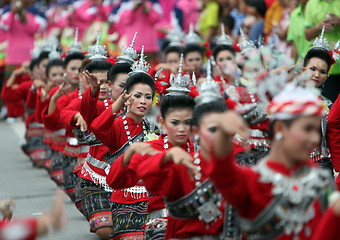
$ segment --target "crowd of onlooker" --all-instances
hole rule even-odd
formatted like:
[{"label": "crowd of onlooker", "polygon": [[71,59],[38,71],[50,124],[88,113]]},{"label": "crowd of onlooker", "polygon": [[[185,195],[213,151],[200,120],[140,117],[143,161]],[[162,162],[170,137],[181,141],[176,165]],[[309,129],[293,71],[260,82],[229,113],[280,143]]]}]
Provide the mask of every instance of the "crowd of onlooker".
[{"label": "crowd of onlooker", "polygon": [[[192,23],[193,30],[200,34],[202,44],[207,43],[213,44],[220,31],[220,24],[224,25],[225,32],[236,42],[240,41],[240,29],[241,27],[246,37],[258,44],[271,44],[280,50],[286,52],[287,58],[291,58],[297,61],[301,60],[312,44],[312,40],[320,34],[321,30],[325,25],[325,36],[333,46],[340,37],[340,1],[332,0],[170,0],[50,0],[46,1],[38,0],[16,0],[12,2],[5,0],[0,7],[0,85],[7,78],[18,65],[31,59],[32,49],[40,43],[42,39],[54,36],[59,39],[62,47],[66,47],[73,40],[74,32],[78,28],[78,39],[82,42],[84,50],[96,41],[97,32],[100,32],[100,44],[106,45],[111,55],[118,56],[121,48],[132,41],[134,34],[138,31],[138,37],[135,43],[135,48],[140,50],[143,43],[149,61],[153,64],[163,60],[161,54],[167,35],[180,35],[188,32]],[[331,91],[328,97],[334,100],[338,96],[330,90],[340,87],[340,82],[334,79],[339,79],[340,65],[336,65],[325,87],[325,91]],[[0,98],[0,106],[4,105]],[[2,117],[7,113],[3,110]]]}]

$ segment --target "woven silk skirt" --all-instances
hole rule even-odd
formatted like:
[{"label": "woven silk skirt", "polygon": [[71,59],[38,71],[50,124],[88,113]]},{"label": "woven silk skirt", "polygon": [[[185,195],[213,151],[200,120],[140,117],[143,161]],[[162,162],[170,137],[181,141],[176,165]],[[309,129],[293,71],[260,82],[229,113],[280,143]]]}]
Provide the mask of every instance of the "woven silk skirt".
[{"label": "woven silk skirt", "polygon": [[90,226],[90,231],[93,232],[102,227],[113,227],[112,220],[111,208],[112,202],[110,201],[111,193],[107,192],[102,189],[96,184],[91,181],[85,179],[81,179],[79,184],[79,188],[81,195],[82,206],[85,216],[89,222]]},{"label": "woven silk skirt", "polygon": [[77,158],[75,157],[69,156],[64,154],[63,157],[63,166],[62,164],[63,171],[63,175],[64,181],[63,188],[66,193],[71,199],[74,203],[75,199],[75,191],[76,180],[78,176],[73,173],[74,167],[75,167],[77,162]]},{"label": "woven silk skirt", "polygon": [[128,240],[132,239],[136,240],[140,240],[144,239],[144,231],[143,226],[145,223],[148,216],[146,209],[148,201],[136,202],[138,203],[130,204],[112,203],[112,213],[113,231],[112,240]]},{"label": "woven silk skirt", "polygon": [[62,168],[63,162],[63,153],[58,151],[52,150],[52,158],[50,175],[52,180],[59,186],[63,185],[64,181],[63,176],[63,166]]}]

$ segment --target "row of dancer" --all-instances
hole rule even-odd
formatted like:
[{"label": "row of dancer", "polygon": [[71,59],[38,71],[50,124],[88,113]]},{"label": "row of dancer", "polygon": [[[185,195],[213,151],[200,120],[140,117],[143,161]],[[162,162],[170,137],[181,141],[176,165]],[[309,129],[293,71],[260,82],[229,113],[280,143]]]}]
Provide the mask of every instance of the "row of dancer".
[{"label": "row of dancer", "polygon": [[[325,228],[316,228],[316,224],[328,224],[332,228],[338,220],[338,203],[323,216],[322,212],[328,204],[319,197],[334,191],[329,172],[309,165],[314,162],[333,171],[332,162],[337,171],[337,101],[329,111],[327,132],[321,99],[307,89],[312,82],[314,89],[322,86],[334,62],[323,35],[318,38],[304,60],[304,67],[281,67],[285,55],[264,46],[256,48],[252,42],[245,39],[240,45],[237,54],[230,39],[223,33],[208,62],[206,77],[200,68],[194,67],[183,70],[183,64],[192,53],[203,62],[202,48],[193,42],[184,49],[184,61],[176,51],[180,63],[177,75],[167,68],[162,74],[154,68],[151,72],[142,50],[139,60],[132,44],[124,49],[118,58],[105,60],[105,49],[97,43],[89,48],[89,56],[85,57],[78,42],[72,43],[63,62],[54,46],[50,52],[42,51],[36,63],[32,62],[33,73],[39,74],[35,80],[24,82],[14,88],[10,81],[2,92],[8,99],[25,100],[27,107],[31,109],[27,118],[27,143],[23,148],[36,166],[45,166],[49,171],[53,180],[64,189],[89,222],[90,230],[102,239],[196,239],[219,239],[222,235],[237,238],[244,234],[252,238],[256,236],[309,239],[311,235],[325,234]],[[145,118],[157,99],[161,99],[159,125]],[[260,159],[260,163],[251,169],[241,169],[233,164],[253,165]],[[291,85],[283,94],[278,91],[290,80]],[[271,102],[268,116],[264,109],[267,102]],[[238,193],[239,186],[246,190],[242,194]],[[244,222],[241,227],[237,224],[240,219]],[[327,142],[332,156],[331,163]],[[225,199],[232,205],[224,205]],[[323,135],[321,143],[319,129]],[[271,149],[267,158],[262,159]],[[274,226],[269,231],[268,224]],[[294,211],[301,215],[293,215]]]}]

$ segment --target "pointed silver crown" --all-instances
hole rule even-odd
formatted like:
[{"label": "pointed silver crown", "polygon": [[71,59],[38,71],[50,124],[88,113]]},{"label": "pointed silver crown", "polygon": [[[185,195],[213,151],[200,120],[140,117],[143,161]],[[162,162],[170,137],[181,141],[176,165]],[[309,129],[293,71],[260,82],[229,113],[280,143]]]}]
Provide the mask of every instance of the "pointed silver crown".
[{"label": "pointed silver crown", "polygon": [[232,47],[233,43],[233,41],[226,33],[225,35],[225,30],[224,25],[225,24],[221,23],[221,36],[218,37],[216,43],[218,45],[231,45]]},{"label": "pointed silver crown", "polygon": [[78,28],[77,26],[75,33],[74,41],[69,44],[68,54],[78,52],[82,53],[81,49],[82,47],[81,43],[78,40]]},{"label": "pointed silver crown", "polygon": [[165,95],[187,95],[190,91],[188,88],[191,82],[190,77],[188,74],[182,75],[183,71],[182,72],[183,62],[183,54],[181,54],[179,70],[177,75],[175,76],[172,74],[170,78],[170,87],[166,89],[169,93]]},{"label": "pointed silver crown", "polygon": [[255,47],[254,43],[251,41],[246,39],[244,33],[242,29],[240,27],[240,31],[242,42],[238,45],[240,45],[241,52],[242,52],[246,51],[250,49],[254,49]]},{"label": "pointed silver crown", "polygon": [[100,39],[100,34],[101,33],[97,32],[97,36],[96,43],[95,45],[89,47],[89,52],[88,50],[90,57],[88,58],[92,61],[102,61],[106,59],[107,59],[106,54],[107,54],[106,47],[102,46],[101,47],[99,43]]},{"label": "pointed silver crown", "polygon": [[54,59],[61,59],[61,55],[60,52],[57,51],[57,47],[55,45],[53,49],[49,54],[48,59],[50,61]]},{"label": "pointed silver crown", "polygon": [[132,41],[131,45],[129,47],[125,47],[122,51],[121,55],[117,57],[117,61],[120,62],[126,62],[130,64],[133,64],[134,62],[138,57],[136,50],[133,49],[133,48],[135,41],[137,33],[138,32],[136,32]]},{"label": "pointed silver crown", "polygon": [[200,43],[200,39],[199,35],[194,32],[193,24],[191,23],[190,25],[189,32],[185,37],[185,39],[184,40],[186,45],[190,44],[194,44],[199,45]]},{"label": "pointed silver crown", "polygon": [[47,38],[44,37],[44,40],[41,46],[41,51],[43,51],[52,52],[55,47],[55,46],[59,46],[59,41],[55,36],[51,36]]},{"label": "pointed silver crown", "polygon": [[223,98],[220,93],[220,88],[219,84],[212,79],[211,72],[211,65],[210,60],[208,60],[207,65],[207,80],[199,85],[198,90],[199,94],[200,95],[195,98],[196,103],[199,104],[206,103],[215,101],[219,101],[223,100]]},{"label": "pointed silver crown", "polygon": [[183,32],[178,29],[174,29],[176,28],[172,29],[167,33],[166,38],[170,43],[169,44],[170,47],[182,47],[182,43],[184,36],[183,37]]},{"label": "pointed silver crown", "polygon": [[133,73],[141,72],[148,73],[148,72],[150,68],[151,67],[149,63],[144,60],[144,46],[143,44],[140,56],[140,59],[134,62],[132,66],[131,65],[132,72],[128,73],[134,74]]},{"label": "pointed silver crown", "polygon": [[325,26],[324,25],[321,33],[320,38],[316,37],[313,43],[313,47],[312,45],[311,49],[316,48],[322,48],[328,51],[329,51],[329,44],[328,42],[324,37]]},{"label": "pointed silver crown", "polygon": [[41,49],[40,48],[35,46],[33,50],[30,51],[31,59],[34,60],[32,59],[37,59],[39,56],[41,52]]}]

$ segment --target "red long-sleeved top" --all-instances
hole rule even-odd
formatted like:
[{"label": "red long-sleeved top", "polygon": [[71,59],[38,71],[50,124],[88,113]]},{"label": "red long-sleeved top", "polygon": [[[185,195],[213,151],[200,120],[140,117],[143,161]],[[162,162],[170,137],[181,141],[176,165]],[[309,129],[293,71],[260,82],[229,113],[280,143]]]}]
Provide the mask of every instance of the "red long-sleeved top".
[{"label": "red long-sleeved top", "polygon": [[11,221],[0,221],[0,240],[4,240],[13,239],[13,236],[15,236],[15,239],[26,240],[35,240],[37,236],[38,222],[38,220],[34,218],[29,218],[25,219],[18,219]]},{"label": "red long-sleeved top", "polygon": [[[176,164],[172,162],[167,163],[162,166],[161,163],[165,155],[166,151],[147,158],[138,166],[138,172],[141,177],[144,184],[149,192],[154,195],[166,197],[169,202],[173,202],[185,196],[193,191],[196,187],[195,182],[189,174],[185,166]],[[207,228],[206,224],[197,218],[183,220],[181,219],[176,219],[169,216],[166,234],[166,239],[173,238],[187,238],[195,236],[222,234],[223,222],[223,217],[215,220],[217,221]],[[201,171],[202,177],[200,182],[204,182],[208,176],[208,163],[199,153]],[[224,214],[223,206],[221,206],[220,211]],[[191,156],[195,155],[192,151]]]},{"label": "red long-sleeved top", "polygon": [[[338,173],[340,170],[340,98],[338,97],[332,106],[329,112],[327,120],[328,120],[327,130],[326,134],[327,140],[327,144],[331,154],[331,158],[334,168]],[[336,181],[338,182],[339,177]]]},{"label": "red long-sleeved top", "polygon": [[[145,158],[145,157],[138,154],[134,154],[130,161],[128,166],[124,168],[122,165],[122,162],[124,154],[112,164],[109,172],[106,179],[107,184],[114,189],[122,189],[132,187],[136,185],[141,178],[138,171],[138,167]],[[163,209],[165,206],[164,201],[162,196],[152,196],[149,200],[147,211],[150,212],[156,210]],[[165,135],[161,135],[159,139],[148,142],[153,148],[160,151],[164,151],[164,139]],[[192,152],[195,150],[192,144],[188,139],[190,152]],[[187,151],[187,143],[185,143],[180,147]],[[168,149],[171,149],[172,147],[171,143],[168,140]]]},{"label": "red long-sleeved top", "polygon": [[[91,128],[95,135],[103,144],[107,146],[111,154],[115,153],[118,150],[126,143],[129,142],[124,127],[122,116],[117,117],[117,114],[112,114],[111,107],[108,108],[91,123]],[[127,117],[126,118],[130,133],[131,138],[143,131],[143,122],[137,123],[131,118]]]},{"label": "red long-sleeved top", "polygon": [[[254,220],[267,206],[272,200],[274,198],[272,194],[273,187],[272,183],[264,183],[260,181],[260,174],[249,168],[239,168],[234,163],[233,153],[231,153],[223,159],[218,159],[212,155],[210,167],[211,179],[216,185],[219,191],[223,196],[227,202],[234,206],[238,210],[238,214],[242,217],[247,219]],[[302,162],[299,165],[292,169],[288,169],[282,164],[268,160],[266,163],[269,168],[274,171],[289,177],[297,171],[300,167],[306,163]],[[315,213],[314,217],[307,223],[302,226],[306,228],[307,225],[311,230],[313,234],[319,226],[319,222],[322,216],[322,213],[319,200],[317,198],[313,204],[313,206]],[[298,236],[300,240],[306,240],[312,238],[309,236],[305,236],[305,231],[303,228]],[[294,239],[294,234],[289,235],[282,235],[275,239],[284,240]]]},{"label": "red long-sleeved top", "polygon": [[[97,93],[96,98],[92,98],[90,93],[92,85],[84,93],[82,97],[80,108],[80,113],[82,116],[88,127],[88,131],[92,133],[91,125],[94,119],[97,117],[108,108],[111,108],[112,102],[107,98],[108,103],[108,107],[106,107],[104,101],[98,101],[99,95],[99,90]],[[102,162],[105,162],[104,157],[108,151],[108,147],[102,144],[95,146],[91,146],[89,151],[89,155]],[[106,177],[106,173],[104,169],[98,168],[87,162],[87,166],[96,174]],[[82,178],[87,180],[94,181],[91,177],[87,170],[86,171],[83,167],[83,171],[78,172],[78,176]]]}]

